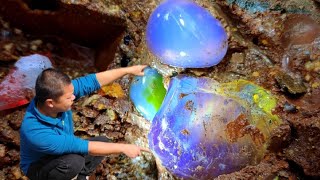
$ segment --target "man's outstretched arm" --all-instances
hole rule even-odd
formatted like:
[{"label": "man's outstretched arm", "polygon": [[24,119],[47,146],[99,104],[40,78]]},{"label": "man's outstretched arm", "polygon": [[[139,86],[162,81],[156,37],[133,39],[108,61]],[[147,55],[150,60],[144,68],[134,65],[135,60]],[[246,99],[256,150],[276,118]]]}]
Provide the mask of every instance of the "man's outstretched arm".
[{"label": "man's outstretched arm", "polygon": [[142,150],[144,152],[150,152],[150,150],[146,148],[144,148],[131,144],[115,143],[111,143],[96,141],[89,141],[89,154],[95,156],[105,156],[111,154],[116,154],[123,153],[126,155],[131,158],[134,158],[140,155],[141,155]]},{"label": "man's outstretched arm", "polygon": [[96,74],[97,79],[101,87],[112,82],[128,74],[136,75],[140,75],[140,76],[144,75],[143,70],[143,69],[148,66],[145,65],[135,65],[137,66],[132,66],[128,67],[115,69],[103,71]]}]

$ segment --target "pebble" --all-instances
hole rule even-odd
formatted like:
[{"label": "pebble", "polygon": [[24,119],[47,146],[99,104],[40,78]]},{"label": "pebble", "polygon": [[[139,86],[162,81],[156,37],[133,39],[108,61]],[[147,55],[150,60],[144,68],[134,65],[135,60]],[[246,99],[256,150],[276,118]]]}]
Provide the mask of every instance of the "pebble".
[{"label": "pebble", "polygon": [[13,43],[9,43],[5,45],[2,47],[6,50],[4,51],[11,51],[12,48],[14,44]]},{"label": "pebble", "polygon": [[22,30],[15,28],[14,31],[15,34],[20,35],[22,34]]},{"label": "pebble", "polygon": [[39,47],[35,45],[31,45],[30,49],[34,51],[36,51],[38,48]]},{"label": "pebble", "polygon": [[287,112],[291,112],[292,113],[297,111],[297,110],[296,106],[293,105],[287,102],[284,104],[283,110]]},{"label": "pebble", "polygon": [[30,42],[30,44],[39,46],[44,42],[42,40],[38,39],[36,40],[34,40]]},{"label": "pebble", "polygon": [[284,72],[278,72],[275,77],[277,81],[281,88],[285,91],[287,90],[288,93],[293,94],[302,94],[307,92],[307,88],[303,83],[302,81],[297,78],[295,78]]}]

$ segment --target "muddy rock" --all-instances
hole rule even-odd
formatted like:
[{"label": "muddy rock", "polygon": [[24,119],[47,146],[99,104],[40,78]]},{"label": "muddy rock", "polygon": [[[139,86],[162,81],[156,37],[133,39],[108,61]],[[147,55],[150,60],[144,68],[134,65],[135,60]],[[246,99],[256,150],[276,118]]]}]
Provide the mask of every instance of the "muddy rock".
[{"label": "muddy rock", "polygon": [[20,138],[19,133],[20,132],[16,131],[10,127],[8,122],[4,121],[4,122],[2,121],[0,125],[1,130],[0,134],[0,138],[1,142],[11,144],[15,146],[19,147],[20,143]]},{"label": "muddy rock", "polygon": [[[73,78],[103,70],[139,64],[147,64],[157,69],[165,78],[168,83],[172,75],[185,74],[209,77],[221,82],[227,82],[241,78],[249,80],[271,91],[278,99],[278,106],[274,112],[285,122],[273,132],[268,153],[261,162],[255,166],[248,166],[237,172],[220,176],[216,179],[317,179],[320,175],[320,143],[319,131],[320,103],[320,78],[319,74],[320,40],[319,36],[320,8],[318,0],[293,0],[283,1],[273,0],[269,1],[257,0],[219,0],[215,1],[195,0],[198,4],[205,8],[221,21],[227,32],[229,48],[227,54],[221,63],[213,67],[202,69],[181,69],[162,64],[150,53],[145,43],[145,29],[149,16],[161,1],[160,0],[132,1],[53,0],[38,4],[31,0],[14,0],[10,1],[0,0],[0,81],[9,73],[15,61],[21,56],[37,53],[45,55],[50,58],[55,66]],[[114,85],[107,88],[108,94],[104,90],[78,100],[74,105],[75,134],[84,138],[102,135],[106,136],[114,142],[134,143],[143,147],[148,147],[147,135],[151,125],[135,111],[128,97],[128,91],[132,77],[126,76]],[[89,179],[177,179],[160,164],[162,163],[150,154],[143,153],[138,159],[131,159],[122,154],[107,156]],[[19,169],[19,127],[25,111],[25,106],[8,112],[0,112],[0,142],[0,179],[27,179]]]},{"label": "muddy rock", "polygon": [[305,93],[307,92],[307,88],[306,87],[303,83],[301,79],[292,77],[288,74],[282,72],[278,72],[275,77],[280,86],[283,91],[286,91],[290,93],[291,94],[295,95]]},{"label": "muddy rock", "polygon": [[126,99],[117,99],[113,105],[113,110],[118,113],[121,119],[125,119],[125,118],[128,114],[128,112],[131,112],[133,107],[132,103],[130,102]]},{"label": "muddy rock", "polygon": [[104,135],[108,138],[112,140],[124,139],[122,138],[124,138],[124,134],[123,134],[120,132],[111,131],[107,130],[106,132],[101,135]]},{"label": "muddy rock", "polygon": [[0,168],[4,167],[5,163],[3,162],[5,162],[6,150],[7,152],[6,148],[7,147],[2,144],[0,144],[0,157],[1,163],[0,164]]},{"label": "muddy rock", "polygon": [[94,123],[98,125],[104,125],[106,124],[113,125],[120,123],[115,120],[116,119],[111,119],[110,116],[109,116],[106,114],[102,114],[100,115],[95,119]]},{"label": "muddy rock", "polygon": [[284,48],[285,47],[287,47],[291,45],[302,44],[309,44],[313,42],[320,34],[320,25],[311,18],[309,16],[303,15],[291,15],[285,20],[284,25],[284,31],[281,38],[282,38]]},{"label": "muddy rock", "polygon": [[[93,103],[92,104],[94,108],[100,111],[101,110],[105,110],[110,107],[112,107],[112,105],[114,101],[114,100],[103,97],[96,95],[92,95],[94,96],[90,96],[95,100],[91,102]],[[85,102],[87,102],[86,100]]]},{"label": "muddy rock", "polygon": [[290,116],[290,121],[292,124],[294,133],[292,137],[292,141],[288,147],[284,149],[284,156],[290,160],[291,160],[303,168],[304,173],[309,176],[320,176],[319,172],[320,164],[320,151],[319,147],[320,143],[319,141],[320,135],[320,129],[319,116],[315,117],[310,114],[304,114],[303,116],[309,117],[299,121],[299,118]]},{"label": "muddy rock", "polygon": [[287,123],[283,123],[283,124],[278,127],[278,128],[273,131],[272,131],[270,143],[268,149],[272,152],[280,152],[290,144],[291,140],[291,128],[289,124]]},{"label": "muddy rock", "polygon": [[279,159],[273,154],[268,155],[270,156],[265,157],[265,158],[261,163],[256,166],[248,166],[237,172],[226,175],[222,175],[216,178],[217,179],[221,180],[234,179],[270,179],[283,178],[287,179],[296,178],[296,176],[292,173],[290,173],[289,168],[289,164],[284,160]]},{"label": "muddy rock", "polygon": [[80,113],[86,117],[89,118],[94,118],[98,116],[99,112],[95,110],[90,108],[85,107],[81,109]]}]

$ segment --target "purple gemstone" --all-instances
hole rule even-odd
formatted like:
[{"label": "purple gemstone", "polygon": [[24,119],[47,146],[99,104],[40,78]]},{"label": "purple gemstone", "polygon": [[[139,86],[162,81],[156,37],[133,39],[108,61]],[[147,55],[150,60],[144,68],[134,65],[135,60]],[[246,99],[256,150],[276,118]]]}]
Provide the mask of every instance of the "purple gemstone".
[{"label": "purple gemstone", "polygon": [[[167,94],[160,109],[154,117],[149,135],[149,144],[150,148],[168,170],[179,177],[184,178],[195,178],[206,179],[233,172],[239,170],[247,165],[255,164],[262,158],[263,152],[263,148],[259,149],[249,134],[241,136],[241,131],[245,132],[246,130],[255,129],[246,121],[250,118],[250,112],[244,106],[234,99],[219,95],[216,90],[220,84],[210,78],[199,78],[183,76],[178,76],[171,79]],[[232,128],[239,130],[239,134],[233,134]],[[241,122],[244,123],[242,128]]]}]

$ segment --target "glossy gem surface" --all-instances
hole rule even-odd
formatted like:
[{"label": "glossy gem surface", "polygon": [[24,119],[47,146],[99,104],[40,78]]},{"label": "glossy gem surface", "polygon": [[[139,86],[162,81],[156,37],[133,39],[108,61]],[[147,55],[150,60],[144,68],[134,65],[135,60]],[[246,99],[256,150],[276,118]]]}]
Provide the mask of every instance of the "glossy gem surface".
[{"label": "glossy gem surface", "polygon": [[38,76],[43,70],[52,67],[51,61],[45,56],[37,54],[33,54],[35,55],[25,56],[20,58],[15,64],[15,68],[3,80],[0,85],[0,111],[3,110],[17,107],[28,103],[31,97],[35,87],[35,83]]},{"label": "glossy gem surface", "polygon": [[130,97],[138,112],[140,112],[147,120],[152,121],[154,117],[161,105],[166,93],[166,89],[164,88],[162,75],[157,72],[157,70],[148,67],[144,69],[144,76],[135,76],[130,87]]},{"label": "glossy gem surface", "polygon": [[222,60],[226,53],[228,47],[227,42],[227,34],[219,21],[212,16],[209,12],[192,1],[182,0],[167,0],[158,6],[151,15],[148,21],[146,33],[146,38],[147,44],[152,53],[158,57],[162,63],[177,67],[190,68],[198,68],[209,67],[217,64]]},{"label": "glossy gem surface", "polygon": [[[159,111],[154,118],[148,138],[150,148],[168,170],[179,177],[186,178],[209,179],[224,174],[236,171],[248,165],[257,164],[263,156],[265,152],[266,145],[270,136],[270,131],[276,127],[279,123],[275,117],[274,124],[266,124],[260,125],[257,120],[257,116],[270,116],[262,110],[258,105],[265,106],[265,103],[253,102],[254,95],[259,94],[259,87],[254,85],[246,80],[239,89],[230,89],[228,84],[221,84],[209,78],[199,78],[184,76],[178,76],[171,79],[167,94]],[[251,99],[256,112],[261,114],[253,114],[251,108]],[[225,94],[220,93],[227,89],[235,92]],[[267,131],[262,130],[265,126],[269,126]],[[249,89],[252,84],[253,90]],[[268,111],[269,107],[264,110]]]}]

